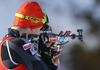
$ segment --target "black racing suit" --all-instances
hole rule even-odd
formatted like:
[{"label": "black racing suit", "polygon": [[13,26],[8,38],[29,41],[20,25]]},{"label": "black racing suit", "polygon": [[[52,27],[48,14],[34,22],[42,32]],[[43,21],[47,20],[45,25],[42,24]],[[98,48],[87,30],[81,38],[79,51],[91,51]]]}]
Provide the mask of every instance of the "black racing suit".
[{"label": "black racing suit", "polygon": [[[31,51],[30,50],[30,49],[25,50],[24,48],[23,50],[23,45],[27,44],[28,43],[30,42],[24,38],[20,38],[19,31],[13,29],[9,29],[8,32],[9,33],[5,36],[9,36],[14,37],[16,38],[12,38],[8,40],[9,49],[11,57],[9,57],[8,49],[7,46],[6,41],[2,46],[1,51],[1,55],[3,63],[7,68],[12,69],[16,67],[20,64],[22,64],[29,70],[56,70],[56,66],[52,63],[52,59],[49,55],[45,55],[43,52],[43,51],[47,51],[49,50],[46,46],[42,41],[40,38],[39,43],[40,44],[39,47],[40,48],[39,51],[41,51],[41,57],[39,57],[36,55],[32,55]],[[15,65],[14,63],[15,61]]]}]

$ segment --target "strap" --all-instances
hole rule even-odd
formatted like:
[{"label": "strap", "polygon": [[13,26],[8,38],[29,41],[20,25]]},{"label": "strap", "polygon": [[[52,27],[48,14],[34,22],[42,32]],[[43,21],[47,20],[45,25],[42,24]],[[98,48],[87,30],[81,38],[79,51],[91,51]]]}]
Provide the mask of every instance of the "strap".
[{"label": "strap", "polygon": [[0,44],[1,45],[7,40],[12,38],[16,38],[14,37],[9,37],[11,36],[3,38]]},{"label": "strap", "polygon": [[18,63],[14,62],[11,56],[9,47],[8,43],[8,39],[14,38],[16,37],[6,37],[4,38],[3,38],[1,43],[0,46],[2,46],[2,44],[6,41],[7,48],[8,52],[8,54],[12,63],[16,65],[18,65]]},{"label": "strap", "polygon": [[[8,41],[7,39],[6,42],[8,53],[9,57],[11,61],[14,65],[18,65],[20,64],[13,61],[15,60],[13,60],[11,55],[9,46]],[[11,39],[11,38],[10,37],[10,39]]]}]

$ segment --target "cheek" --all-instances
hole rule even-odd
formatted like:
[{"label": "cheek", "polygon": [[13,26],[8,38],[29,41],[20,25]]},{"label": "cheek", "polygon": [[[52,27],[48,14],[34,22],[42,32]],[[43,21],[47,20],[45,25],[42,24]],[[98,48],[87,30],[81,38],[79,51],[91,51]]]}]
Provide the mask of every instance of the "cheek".
[{"label": "cheek", "polygon": [[34,32],[31,30],[32,29],[28,30],[28,34],[32,34]]},{"label": "cheek", "polygon": [[40,29],[36,29],[38,30],[34,31],[35,34],[40,34]]},{"label": "cheek", "polygon": [[30,34],[35,34],[39,35],[40,33],[40,29],[34,29],[30,31]]}]

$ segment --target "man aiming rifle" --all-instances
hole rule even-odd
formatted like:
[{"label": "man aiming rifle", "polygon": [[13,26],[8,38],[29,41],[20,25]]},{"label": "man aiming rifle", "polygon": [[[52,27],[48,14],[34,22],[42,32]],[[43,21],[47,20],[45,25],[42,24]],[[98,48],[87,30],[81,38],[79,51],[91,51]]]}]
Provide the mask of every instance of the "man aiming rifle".
[{"label": "man aiming rifle", "polygon": [[47,47],[43,42],[40,36],[39,43],[39,51],[38,49],[39,54],[38,56],[35,52],[35,49],[34,48],[35,44],[31,44],[34,42],[35,37],[38,37],[40,34],[40,30],[42,27],[47,21],[47,16],[45,12],[43,12],[38,3],[34,1],[27,1],[29,2],[24,2],[20,7],[17,12],[16,12],[14,21],[12,26],[8,30],[8,34],[3,38],[1,43],[0,46],[0,70],[55,70],[58,68],[53,64],[52,59],[53,58],[49,55],[45,53],[48,52],[49,54],[50,48],[47,48]]}]

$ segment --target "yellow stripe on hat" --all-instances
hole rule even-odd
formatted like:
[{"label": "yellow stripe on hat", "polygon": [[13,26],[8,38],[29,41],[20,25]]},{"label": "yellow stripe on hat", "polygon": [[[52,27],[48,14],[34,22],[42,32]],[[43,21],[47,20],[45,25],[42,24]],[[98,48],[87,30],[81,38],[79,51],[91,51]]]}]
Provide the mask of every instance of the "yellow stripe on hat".
[{"label": "yellow stripe on hat", "polygon": [[37,18],[24,15],[17,13],[14,15],[17,17],[25,19],[30,20],[41,22],[42,22],[44,25],[47,20],[47,16],[45,12],[43,12],[45,16],[45,17],[46,18],[42,19]]}]

